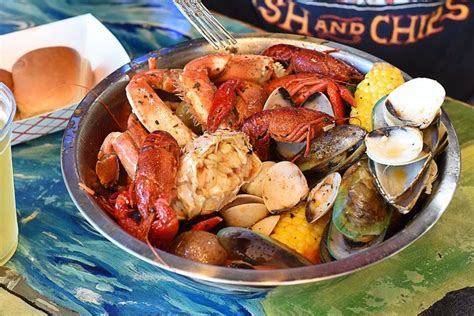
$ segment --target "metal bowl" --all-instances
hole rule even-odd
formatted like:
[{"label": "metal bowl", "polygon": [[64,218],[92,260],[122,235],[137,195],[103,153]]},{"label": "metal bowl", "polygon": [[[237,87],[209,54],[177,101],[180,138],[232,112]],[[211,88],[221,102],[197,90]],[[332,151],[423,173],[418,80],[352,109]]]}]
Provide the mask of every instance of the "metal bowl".
[{"label": "metal bowl", "polygon": [[[62,157],[62,167],[64,179],[71,197],[86,219],[103,235],[119,247],[145,261],[164,269],[205,282],[209,281],[216,286],[246,289],[315,282],[351,273],[379,262],[397,253],[418,239],[432,227],[446,209],[453,196],[460,173],[460,152],[457,137],[447,115],[443,112],[441,119],[448,129],[449,146],[437,161],[439,166],[439,177],[431,195],[419,203],[415,216],[408,222],[404,228],[379,245],[340,261],[299,268],[260,271],[234,269],[197,263],[162,251],[158,252],[167,265],[158,262],[146,244],[132,237],[118,226],[99,205],[95,199],[79,188],[78,183],[82,182],[93,189],[98,187],[98,180],[95,174],[95,164],[98,150],[105,136],[110,132],[124,129],[130,109],[125,94],[125,87],[132,75],[146,67],[148,57],[154,56],[158,57],[158,66],[165,68],[182,67],[187,62],[199,56],[215,52],[211,46],[202,40],[196,40],[156,51],[136,59],[117,70],[97,85],[80,103],[70,121],[63,138]],[[341,51],[333,55],[351,64],[364,73],[368,72],[374,62],[382,60],[363,52],[343,45],[317,39],[293,35],[264,33],[239,36],[237,45],[229,51],[242,54],[259,53],[269,46],[279,43],[285,43],[314,49],[337,48]],[[111,114],[116,118],[117,122],[111,118]],[[110,109],[108,113],[104,104]]]}]

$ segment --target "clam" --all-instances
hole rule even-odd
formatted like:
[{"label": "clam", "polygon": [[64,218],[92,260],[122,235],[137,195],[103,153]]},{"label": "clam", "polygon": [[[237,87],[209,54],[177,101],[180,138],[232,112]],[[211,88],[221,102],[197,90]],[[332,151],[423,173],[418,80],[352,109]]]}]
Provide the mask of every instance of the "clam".
[{"label": "clam", "polygon": [[426,157],[413,163],[401,166],[392,166],[380,164],[371,160],[369,162],[369,169],[374,179],[377,188],[387,202],[396,207],[400,212],[405,214],[411,210],[428,183],[429,179],[430,164],[432,160],[432,154],[430,153]]},{"label": "clam", "polygon": [[265,217],[270,214],[264,204],[256,203],[247,203],[233,206],[220,211],[221,214],[227,225],[227,226],[238,227],[243,227],[247,228],[250,227]]},{"label": "clam", "polygon": [[266,236],[269,236],[273,231],[277,224],[280,219],[280,215],[273,215],[264,218],[258,222],[254,224],[251,228],[252,230],[262,234]]},{"label": "clam", "polygon": [[313,223],[329,211],[332,207],[336,198],[341,182],[341,175],[336,172],[328,175],[324,178],[312,189],[308,195],[306,207],[306,211],[305,216],[308,223]]},{"label": "clam", "polygon": [[[254,179],[247,183],[242,186],[242,191],[254,196],[262,197],[262,184],[267,172],[269,168],[275,164],[275,162],[271,161],[266,161],[262,163],[259,173],[256,175]],[[263,204],[263,199],[262,202]]]},{"label": "clam", "polygon": [[239,205],[253,203],[257,203],[264,204],[263,199],[259,196],[254,195],[250,194],[238,194],[233,201],[225,205],[222,209],[223,210]]},{"label": "clam", "polygon": [[387,95],[383,97],[378,101],[377,101],[373,108],[372,113],[372,129],[375,130],[380,128],[389,126],[390,125],[385,122],[384,114],[385,108],[385,102],[388,96],[389,95]]},{"label": "clam", "polygon": [[235,227],[227,227],[219,231],[217,235],[219,242],[226,250],[230,258],[234,260],[241,260],[254,265],[262,265],[277,268],[286,268],[301,267],[311,265],[311,262],[291,249],[279,242],[271,238],[248,229]]},{"label": "clam", "polygon": [[284,107],[294,107],[294,103],[288,91],[284,88],[283,87],[279,87],[270,93],[263,107],[263,110],[267,110]]},{"label": "clam", "polygon": [[427,78],[416,78],[402,84],[389,94],[385,102],[385,109],[384,113],[385,121],[391,125],[419,127],[421,129],[428,127],[439,113],[445,97],[445,90],[441,84],[434,80]]},{"label": "clam", "polygon": [[331,104],[329,100],[326,95],[320,92],[315,93],[309,97],[307,99],[301,106],[325,113],[329,115],[334,116],[334,112]]},{"label": "clam", "polygon": [[277,163],[270,167],[267,172],[262,184],[263,199],[266,207],[273,214],[278,214],[287,210],[293,207],[302,201],[307,195],[309,191],[306,179],[300,169],[293,163],[287,161],[283,161]]},{"label": "clam", "polygon": [[374,130],[365,136],[365,142],[367,150],[367,155],[374,161],[381,164],[396,166],[408,164],[426,157],[430,151],[424,144],[423,139],[423,134],[419,129],[411,127],[388,126]]},{"label": "clam", "polygon": [[375,186],[371,173],[369,171],[366,160],[362,160],[349,168],[344,174],[339,191],[334,204],[332,216],[332,222],[336,229],[346,237],[355,242],[367,242],[378,237],[385,232],[389,224],[391,208],[387,205]]},{"label": "clam", "polygon": [[348,125],[338,125],[312,140],[308,157],[300,156],[295,162],[302,171],[310,171],[326,173],[342,170],[356,161],[364,154],[365,150],[364,138],[367,132],[359,126],[347,124]]}]

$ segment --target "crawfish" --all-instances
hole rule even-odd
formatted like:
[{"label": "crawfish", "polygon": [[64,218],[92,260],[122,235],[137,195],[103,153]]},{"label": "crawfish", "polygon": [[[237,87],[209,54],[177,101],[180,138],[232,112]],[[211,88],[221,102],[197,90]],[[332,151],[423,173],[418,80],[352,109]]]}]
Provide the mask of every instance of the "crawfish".
[{"label": "crawfish", "polygon": [[[155,131],[147,136],[141,149],[138,159],[135,179],[128,190],[122,192],[118,195],[115,205],[114,216],[122,227],[132,235],[146,242],[159,247],[163,246],[170,242],[178,232],[179,224],[175,211],[169,206],[176,199],[176,182],[180,153],[180,148],[177,142],[167,131]],[[135,200],[139,215],[133,218]]]},{"label": "crawfish", "polygon": [[298,73],[316,73],[333,79],[338,81],[347,82],[351,80],[359,81],[363,79],[363,75],[355,68],[333,57],[327,53],[314,50],[307,49],[285,44],[277,44],[266,49],[261,55],[272,57],[275,61],[282,62],[288,65],[288,71]]},{"label": "crawfish", "polygon": [[270,139],[278,141],[296,143],[302,142],[306,140],[306,148],[305,155],[309,154],[310,145],[310,141],[324,130],[324,128],[334,124],[334,119],[325,113],[306,108],[276,108],[278,109],[267,110],[256,113],[244,121],[241,130],[248,135],[253,148],[261,160],[268,160]]}]

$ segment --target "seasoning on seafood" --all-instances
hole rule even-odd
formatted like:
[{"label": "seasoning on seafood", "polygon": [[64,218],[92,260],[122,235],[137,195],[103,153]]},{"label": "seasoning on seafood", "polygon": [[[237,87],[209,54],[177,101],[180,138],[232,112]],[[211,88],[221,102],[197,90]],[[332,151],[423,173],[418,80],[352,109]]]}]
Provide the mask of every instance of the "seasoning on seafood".
[{"label": "seasoning on seafood", "polygon": [[310,140],[322,133],[324,129],[334,125],[334,119],[330,116],[324,113],[305,108],[277,108],[256,113],[244,121],[241,130],[249,136],[253,148],[259,157],[263,160],[268,160],[270,139],[273,139],[277,141],[298,143],[306,140],[307,143],[305,155],[309,153]]},{"label": "seasoning on seafood", "polygon": [[186,146],[184,154],[181,158],[177,179],[177,190],[179,200],[175,205],[180,218],[190,219],[198,215],[205,215],[219,210],[235,198],[242,185],[252,180],[260,170],[261,163],[257,156],[252,152],[248,138],[244,133],[221,129],[212,134],[205,133]]},{"label": "seasoning on seafood", "polygon": [[272,166],[267,172],[262,184],[262,188],[263,200],[269,212],[273,214],[278,214],[292,208],[301,202],[308,194],[309,190],[306,178],[298,167],[293,163],[286,161],[281,161]]},{"label": "seasoning on seafood", "polygon": [[282,62],[288,65],[288,68],[296,73],[316,73],[337,80],[345,82],[352,80],[359,81],[363,79],[363,75],[358,70],[346,63],[340,60],[335,58],[328,53],[315,50],[302,48],[285,44],[277,44],[266,49],[262,54],[262,55],[271,57],[278,62]]},{"label": "seasoning on seafood", "polygon": [[[179,81],[179,89],[184,99],[191,105],[190,110],[196,120],[207,129],[208,121],[208,117],[211,110],[218,120],[222,120],[226,115],[219,117],[218,113],[222,113],[226,114],[235,107],[238,110],[239,118],[248,116],[247,112],[256,106],[262,108],[267,95],[263,96],[263,102],[255,102],[255,94],[264,93],[263,89],[258,91],[258,86],[251,83],[263,85],[270,79],[274,71],[274,63],[272,59],[264,56],[254,55],[212,54],[190,61],[184,68]],[[216,84],[224,83],[229,80],[234,80],[238,77],[238,80],[227,84],[229,87],[222,88],[222,94],[218,94],[219,99],[214,103],[216,89]],[[235,93],[239,94],[240,100],[231,100],[226,102],[222,111],[218,107],[219,103],[228,98],[234,99]],[[246,100],[252,100],[248,104]],[[246,84],[247,89],[243,89]],[[220,125],[216,123],[213,125]]]},{"label": "seasoning on seafood", "polygon": [[170,92],[176,92],[175,87],[178,76],[181,70],[175,69],[168,70],[160,69],[152,69],[147,71],[136,74],[130,81],[126,88],[126,93],[133,112],[138,118],[145,128],[150,132],[157,130],[161,130],[169,132],[177,141],[180,146],[183,146],[191,141],[195,136],[193,132],[176,116],[170,108],[157,94],[153,89],[161,89]]},{"label": "seasoning on seafood", "polygon": [[403,75],[399,69],[387,63],[374,63],[370,71],[365,75],[365,79],[360,82],[357,86],[354,97],[356,106],[351,108],[350,119],[349,124],[359,125],[369,131],[372,131],[372,112],[375,105],[379,99],[393,91],[396,88],[404,83]]}]

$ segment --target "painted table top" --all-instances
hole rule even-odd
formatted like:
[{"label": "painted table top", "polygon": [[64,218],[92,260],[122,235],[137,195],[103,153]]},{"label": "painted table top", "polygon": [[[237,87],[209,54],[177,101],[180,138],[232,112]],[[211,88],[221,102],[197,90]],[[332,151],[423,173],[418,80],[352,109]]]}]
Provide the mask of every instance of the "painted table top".
[{"label": "painted table top", "polygon": [[[474,208],[474,111],[458,102],[450,100],[444,105],[457,131],[462,149],[462,177],[456,194],[449,208],[435,226],[417,242],[399,254],[379,264],[348,276],[316,284],[276,288],[269,291],[243,295],[226,294],[169,274],[136,258],[113,245],[93,229],[81,215],[71,200],[62,179],[60,163],[61,132],[13,147],[14,174],[20,234],[19,246],[15,255],[5,268],[0,268],[0,315],[21,311],[25,313],[140,314],[268,314],[415,314],[424,310],[442,298],[446,293],[474,285],[474,236],[470,211]],[[50,0],[52,1],[8,2],[0,6],[0,34],[6,33],[90,12],[106,25],[122,43],[132,58],[163,46],[171,45],[198,36],[170,2],[156,1],[137,1],[133,2],[103,1],[99,4],[88,1]],[[233,32],[251,32],[251,28],[236,21],[221,17],[221,21]]]}]

